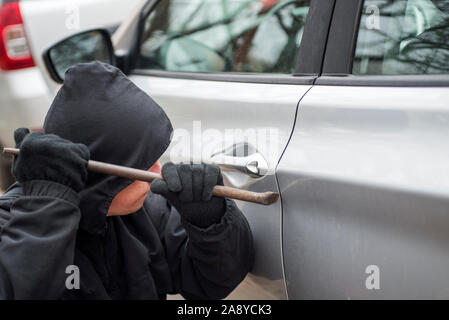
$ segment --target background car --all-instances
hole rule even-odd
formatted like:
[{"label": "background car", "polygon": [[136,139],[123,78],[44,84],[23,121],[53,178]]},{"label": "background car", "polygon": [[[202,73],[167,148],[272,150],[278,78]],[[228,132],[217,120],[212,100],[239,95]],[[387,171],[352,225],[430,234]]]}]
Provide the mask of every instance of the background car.
[{"label": "background car", "polygon": [[[248,280],[252,286],[271,293],[271,298],[310,299],[384,299],[449,298],[449,232],[449,150],[446,146],[449,133],[449,1],[417,0],[249,0],[223,1],[151,0],[144,5],[118,29],[113,38],[116,60],[105,54],[103,61],[115,64],[164,108],[177,131],[162,160],[188,161],[193,159],[218,163],[225,171],[226,184],[254,191],[278,191],[282,200],[270,206],[238,202],[250,223],[256,245],[256,262]],[[96,50],[87,50],[89,55],[109,50],[110,38],[104,33],[92,30],[67,40],[74,44],[74,53],[85,51],[84,38],[102,38]],[[53,79],[61,82],[69,61],[52,58],[52,51],[67,43],[62,41],[46,53],[47,66]]]},{"label": "background car", "polygon": [[[39,130],[42,126],[43,120],[54,95],[54,90],[49,89],[50,82],[46,72],[42,73],[38,67],[42,66],[40,57],[43,51],[56,41],[77,32],[94,27],[103,27],[112,32],[117,28],[119,24],[142,0],[130,0],[126,1],[112,0],[20,0],[0,0],[0,148],[14,145],[13,134],[15,128],[22,127],[27,127],[33,130]],[[10,157],[0,156],[0,190],[5,188],[13,181],[10,172]]]}]

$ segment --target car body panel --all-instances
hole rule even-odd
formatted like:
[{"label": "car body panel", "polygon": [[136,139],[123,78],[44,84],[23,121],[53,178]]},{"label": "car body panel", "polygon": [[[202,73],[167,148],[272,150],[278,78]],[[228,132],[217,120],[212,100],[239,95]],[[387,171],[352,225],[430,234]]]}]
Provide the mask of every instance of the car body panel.
[{"label": "car body panel", "polygon": [[[15,128],[22,127],[28,127],[32,129],[40,128],[51,100],[49,96],[48,90],[41,73],[37,67],[23,69],[5,72],[0,72],[0,90],[2,93],[0,96],[0,145],[9,146],[14,146],[13,132]],[[47,106],[45,108],[40,106]]]},{"label": "car body panel", "polygon": [[[283,85],[210,81],[156,77],[141,75],[131,75],[130,79],[162,106],[172,122],[175,132],[171,145],[160,161],[165,162],[169,160],[176,162],[195,160],[209,161],[208,157],[224,148],[243,142],[256,147],[257,151],[267,160],[269,168],[274,169],[287,143],[290,136],[296,111],[297,103],[310,87],[310,85]],[[254,237],[256,254],[253,274],[264,281],[260,290],[267,286],[267,280],[272,280],[270,291],[276,292],[278,299],[286,298],[283,279],[281,248],[281,207],[279,202],[269,206],[265,206],[237,201],[238,205],[249,221]],[[275,175],[269,174],[262,178],[254,179],[242,173],[228,172],[224,171],[225,184],[254,191],[278,191]],[[264,136],[264,143],[260,143],[260,138],[250,132],[252,130],[259,132],[273,127],[275,131]],[[194,148],[190,156],[179,151],[185,146]],[[181,135],[192,139],[193,144],[186,140],[178,139]],[[205,145],[195,146],[201,139]]]},{"label": "car body panel", "polygon": [[[334,299],[375,298],[390,299],[449,298],[449,258],[447,246],[449,240],[449,149],[445,147],[449,131],[449,90],[445,88],[411,88],[328,86],[314,86],[300,103],[294,133],[277,170],[283,209],[283,244],[286,279],[289,297],[295,299]],[[380,289],[369,289],[367,268],[373,265],[379,269]]]}]

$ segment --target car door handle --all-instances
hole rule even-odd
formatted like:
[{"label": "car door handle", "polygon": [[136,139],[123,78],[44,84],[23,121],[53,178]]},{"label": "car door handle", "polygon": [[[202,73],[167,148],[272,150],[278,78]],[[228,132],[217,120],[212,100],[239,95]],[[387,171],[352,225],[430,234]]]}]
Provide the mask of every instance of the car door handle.
[{"label": "car door handle", "polygon": [[263,176],[267,174],[268,170],[268,165],[265,159],[261,154],[257,153],[242,157],[228,155],[221,153],[213,155],[210,159],[210,163],[218,166],[224,171],[233,171],[243,173],[250,176],[254,178],[258,178]]}]

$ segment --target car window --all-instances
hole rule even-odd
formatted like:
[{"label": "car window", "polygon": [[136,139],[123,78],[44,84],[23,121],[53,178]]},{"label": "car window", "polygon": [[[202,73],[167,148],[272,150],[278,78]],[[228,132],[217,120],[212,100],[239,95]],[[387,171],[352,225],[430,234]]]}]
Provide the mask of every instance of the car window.
[{"label": "car window", "polygon": [[418,74],[440,74],[449,73],[449,0],[365,0],[358,35],[353,67],[353,74],[385,75]]},{"label": "car window", "polygon": [[139,68],[187,72],[243,72],[266,73],[292,73],[294,69],[295,59],[301,39],[311,0],[161,0],[145,21],[138,65]]}]

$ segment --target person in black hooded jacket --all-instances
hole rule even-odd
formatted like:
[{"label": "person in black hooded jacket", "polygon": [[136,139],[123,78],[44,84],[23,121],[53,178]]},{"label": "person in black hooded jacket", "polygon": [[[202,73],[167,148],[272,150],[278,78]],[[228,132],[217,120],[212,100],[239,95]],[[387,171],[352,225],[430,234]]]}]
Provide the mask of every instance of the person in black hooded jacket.
[{"label": "person in black hooded jacket", "polygon": [[[18,182],[10,187],[0,199],[0,299],[165,299],[166,295],[178,293],[189,299],[220,299],[225,297],[241,282],[252,267],[254,253],[251,233],[248,223],[233,201],[211,195],[213,185],[223,183],[218,167],[201,164],[166,164],[162,169],[163,179],[151,182],[151,192],[147,183],[87,172],[87,161],[91,159],[144,170],[151,168],[169,145],[173,128],[164,111],[146,94],[138,88],[115,67],[98,62],[77,64],[67,71],[64,83],[54,100],[45,119],[44,131],[30,133],[24,129],[15,130],[16,144],[21,150],[12,167]],[[80,288],[66,285],[73,264],[80,272]]]}]

